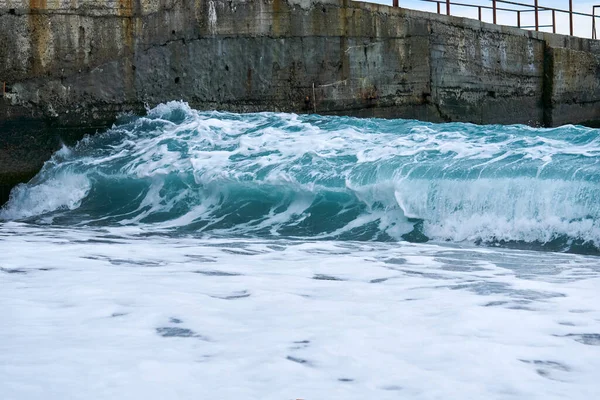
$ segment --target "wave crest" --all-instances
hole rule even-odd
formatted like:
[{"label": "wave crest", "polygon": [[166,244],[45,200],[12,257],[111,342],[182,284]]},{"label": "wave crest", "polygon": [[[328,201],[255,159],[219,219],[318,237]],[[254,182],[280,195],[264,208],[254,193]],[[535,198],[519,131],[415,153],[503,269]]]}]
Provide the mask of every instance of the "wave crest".
[{"label": "wave crest", "polygon": [[573,126],[551,129],[536,129],[523,126],[478,126],[467,124],[430,124],[417,121],[362,119],[269,113],[245,114],[194,111],[186,103],[172,102],[151,109],[145,117],[135,118],[100,135],[87,138],[71,149],[62,149],[29,184],[17,187],[0,213],[0,219],[39,222],[51,217],[54,224],[139,225],[158,231],[199,232],[215,234],[282,236],[363,240],[442,240],[459,242],[552,244],[552,249],[567,250],[575,243],[597,247],[600,243],[600,144],[597,130]]}]

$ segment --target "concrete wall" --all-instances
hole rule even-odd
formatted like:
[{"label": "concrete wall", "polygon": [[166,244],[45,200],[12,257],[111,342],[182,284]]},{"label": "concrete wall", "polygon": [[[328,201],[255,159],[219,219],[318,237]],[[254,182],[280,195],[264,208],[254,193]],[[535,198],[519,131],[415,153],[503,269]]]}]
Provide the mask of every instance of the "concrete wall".
[{"label": "concrete wall", "polygon": [[431,121],[461,121],[479,123],[523,123],[537,126],[600,121],[599,42],[485,24],[479,21],[343,0],[0,0],[0,82],[7,82],[7,92],[0,100],[0,203],[12,185],[33,175],[62,141],[71,142],[88,132],[108,126],[120,112],[144,112],[144,107],[175,99],[187,100],[194,108],[240,111],[277,111],[331,113],[364,116],[415,118]]}]

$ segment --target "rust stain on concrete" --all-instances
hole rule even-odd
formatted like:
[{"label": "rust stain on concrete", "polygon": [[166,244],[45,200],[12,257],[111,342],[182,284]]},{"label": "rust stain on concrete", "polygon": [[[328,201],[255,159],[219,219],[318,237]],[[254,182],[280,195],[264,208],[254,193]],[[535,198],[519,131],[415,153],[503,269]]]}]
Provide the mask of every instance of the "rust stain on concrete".
[{"label": "rust stain on concrete", "polygon": [[135,26],[134,7],[134,0],[119,0],[117,14],[122,17],[121,24],[121,32],[123,39],[123,55],[124,59],[123,66],[123,76],[126,99],[133,99],[135,95],[134,80],[135,82],[134,65]]},{"label": "rust stain on concrete", "polygon": [[31,12],[28,16],[29,29],[31,33],[31,68],[33,75],[42,75],[45,71],[45,67],[50,61],[51,51],[50,53],[51,39],[50,22],[46,13],[47,9],[47,0],[30,0],[29,4]]},{"label": "rust stain on concrete", "polygon": [[273,12],[272,13],[272,33],[274,36],[278,36],[281,34],[280,29],[281,7],[281,3],[280,0],[273,0],[272,7]]}]

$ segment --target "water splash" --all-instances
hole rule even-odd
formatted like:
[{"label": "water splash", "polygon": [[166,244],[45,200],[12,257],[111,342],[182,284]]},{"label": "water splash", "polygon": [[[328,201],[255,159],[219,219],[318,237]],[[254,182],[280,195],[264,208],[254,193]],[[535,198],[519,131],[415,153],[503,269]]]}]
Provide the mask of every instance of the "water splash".
[{"label": "water splash", "polygon": [[528,246],[560,250],[595,252],[600,244],[600,144],[597,130],[572,125],[553,129],[536,129],[524,126],[479,126],[468,124],[434,124],[405,120],[384,120],[269,113],[245,114],[194,111],[185,103],[171,102],[149,110],[148,115],[116,126],[108,132],[84,139],[73,148],[60,150],[30,183],[17,187],[0,213],[2,219],[62,225],[135,225],[151,231],[234,235],[304,237],[349,240],[435,240]]}]

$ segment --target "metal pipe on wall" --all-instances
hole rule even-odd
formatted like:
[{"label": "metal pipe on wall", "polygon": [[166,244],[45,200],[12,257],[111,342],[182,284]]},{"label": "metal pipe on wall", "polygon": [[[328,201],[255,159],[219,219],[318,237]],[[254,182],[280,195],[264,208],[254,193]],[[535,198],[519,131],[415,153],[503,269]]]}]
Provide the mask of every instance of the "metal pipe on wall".
[{"label": "metal pipe on wall", "polygon": [[450,0],[446,0],[446,11],[447,15],[451,15],[450,6]]}]

